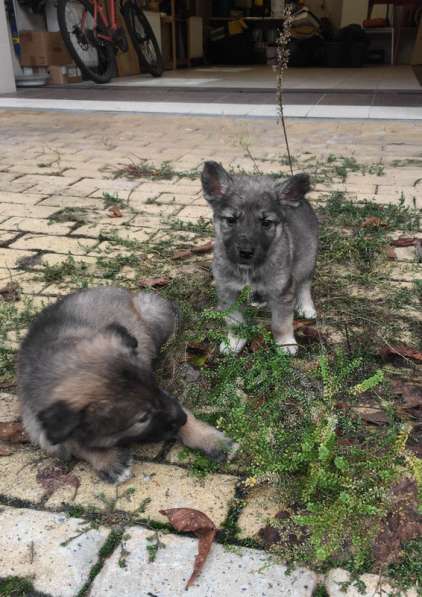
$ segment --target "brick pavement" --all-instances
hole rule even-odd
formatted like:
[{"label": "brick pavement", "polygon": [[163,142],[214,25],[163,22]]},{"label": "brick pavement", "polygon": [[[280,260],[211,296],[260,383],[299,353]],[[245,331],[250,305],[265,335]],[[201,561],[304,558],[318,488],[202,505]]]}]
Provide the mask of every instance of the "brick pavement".
[{"label": "brick pavement", "polygon": [[[125,115],[1,111],[0,116],[1,153],[0,160],[0,285],[16,280],[24,297],[32,298],[37,308],[69,290],[61,281],[36,279],[41,264],[53,266],[67,261],[69,254],[98,276],[96,257],[103,252],[131,256],[130,246],[117,248],[107,245],[107,237],[116,233],[127,242],[166,237],[173,218],[192,223],[209,219],[210,213],[201,195],[199,179],[176,174],[199,168],[204,159],[216,159],[230,166],[253,170],[254,164],[248,153],[254,155],[261,172],[280,170],[279,159],[283,152],[279,127],[267,120],[247,120]],[[116,497],[115,489],[101,483],[83,463],[75,469],[81,483],[76,499],[71,487],[64,487],[48,498],[36,480],[37,470],[49,464],[36,449],[14,446],[9,455],[0,456],[0,495],[19,509],[4,508],[0,515],[7,530],[0,540],[15,546],[9,554],[0,548],[0,576],[16,575],[32,577],[36,589],[54,595],[76,595],[88,580],[91,566],[101,560],[100,549],[107,536],[106,529],[91,530],[77,539],[80,552],[77,558],[72,549],[60,547],[62,539],[76,532],[77,521],[52,512],[71,507],[102,507],[108,502],[97,498],[100,494],[110,501]],[[382,164],[384,175],[349,171],[346,179],[316,182],[310,197],[315,202],[323,202],[328,192],[339,191],[357,202],[368,198],[380,204],[397,203],[399,199],[414,210],[422,208],[422,143],[420,131],[412,122],[289,121],[289,131],[293,155],[305,162],[308,155],[324,162],[332,154],[355,158],[361,164]],[[164,507],[189,506],[207,510],[218,525],[222,526],[236,497],[239,479],[236,471],[209,476],[205,481],[193,479],[170,453],[163,461],[159,446],[139,449],[135,480],[126,484],[134,489],[129,499],[121,488],[118,509],[129,514],[143,498],[151,498],[144,516],[157,523],[164,522],[159,510]],[[253,538],[266,518],[280,509],[276,491],[268,487],[251,490],[239,518],[240,538]],[[300,570],[294,580],[282,576],[280,565],[248,594],[310,596],[319,579],[310,572]],[[142,157],[158,167],[166,160],[177,173],[169,180],[113,178],[112,170]],[[118,584],[126,582],[125,572],[113,558],[107,561],[92,588],[92,595],[120,595]],[[406,284],[422,278],[413,248],[406,248],[386,275],[396,284]],[[13,420],[18,416],[13,392],[0,395],[0,421]],[[261,555],[251,551],[239,582],[247,587]],[[112,216],[104,192],[126,203],[122,218]],[[336,574],[343,579],[342,572],[333,571],[326,584],[329,596],[337,596]],[[222,595],[220,585],[210,583],[194,594]],[[132,578],[153,592],[154,583],[147,572]],[[131,542],[145,552],[145,536],[135,528]],[[67,568],[61,585],[50,574],[52,565]],[[37,559],[30,558],[22,545],[35,545]],[[71,210],[73,219],[59,219],[62,210]],[[178,550],[178,539],[169,537],[170,550]],[[181,543],[181,548],[192,551],[191,539]],[[9,346],[16,346],[17,334],[8,336]],[[234,555],[226,566],[235,568],[239,564]],[[143,565],[139,553],[132,566]],[[182,572],[175,572],[176,582],[182,583]],[[394,166],[394,160],[406,160],[402,167]],[[54,552],[53,560],[38,550]],[[277,589],[266,588],[268,577]],[[164,575],[162,567],[153,574]]]}]

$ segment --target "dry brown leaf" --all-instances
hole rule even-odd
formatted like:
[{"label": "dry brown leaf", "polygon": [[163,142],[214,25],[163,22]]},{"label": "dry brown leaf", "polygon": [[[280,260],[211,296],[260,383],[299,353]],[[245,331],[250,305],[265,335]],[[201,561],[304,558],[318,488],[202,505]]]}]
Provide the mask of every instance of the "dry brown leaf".
[{"label": "dry brown leaf", "polygon": [[49,465],[38,470],[36,477],[37,482],[46,490],[45,496],[49,497],[58,489],[63,486],[71,486],[75,489],[73,500],[76,496],[77,491],[80,485],[80,481],[77,476],[65,470],[62,466]]},{"label": "dry brown leaf", "polygon": [[8,456],[14,452],[14,449],[6,445],[0,445],[0,457]]},{"label": "dry brown leaf", "polygon": [[391,246],[387,246],[385,250],[387,258],[390,260],[397,260],[397,255],[394,249],[395,248]]},{"label": "dry brown leaf", "polygon": [[121,218],[123,215],[121,209],[117,206],[113,206],[109,209],[108,213],[108,217],[113,218]]},{"label": "dry brown leaf", "polygon": [[389,423],[389,419],[385,413],[385,412],[376,407],[366,406],[359,406],[352,409],[355,412],[365,421],[372,424],[379,426],[384,425]]},{"label": "dry brown leaf", "polygon": [[7,302],[16,302],[20,300],[20,288],[18,282],[10,282],[5,286],[0,289],[0,300]]},{"label": "dry brown leaf", "polygon": [[395,239],[390,241],[390,244],[395,247],[404,247],[413,246],[415,243],[415,238],[413,237],[401,237],[397,239]]},{"label": "dry brown leaf", "polygon": [[188,589],[200,574],[207,558],[217,531],[215,525],[209,517],[200,511],[189,508],[175,508],[166,510],[160,510],[160,513],[164,515],[168,518],[171,525],[179,532],[193,532],[199,539],[198,552],[196,556],[192,574],[187,583],[185,588]]},{"label": "dry brown leaf", "polygon": [[138,283],[138,285],[142,288],[147,288],[162,287],[166,286],[169,282],[169,278],[163,277],[160,277],[156,278],[148,278],[140,279]]},{"label": "dry brown leaf", "polygon": [[405,404],[406,408],[412,409],[415,408],[422,408],[422,386],[414,384],[400,380],[396,380],[392,382],[392,386],[395,392],[396,393],[401,395]]},{"label": "dry brown leaf", "polygon": [[398,356],[403,358],[407,358],[418,362],[422,362],[422,352],[416,350],[412,348],[408,347],[404,345],[398,345],[394,346],[389,346],[381,349],[379,353],[382,358],[387,359]]},{"label": "dry brown leaf", "polygon": [[192,250],[191,249],[188,249],[184,250],[180,250],[175,252],[173,256],[174,259],[183,259],[191,257],[193,254]]},{"label": "dry brown leaf", "polygon": [[381,524],[380,530],[375,540],[373,548],[373,554],[377,564],[385,565],[397,560],[401,557],[401,546],[407,542],[422,535],[422,518],[418,511],[419,501],[417,483],[412,479],[408,478],[404,478],[394,486],[391,492],[391,507],[390,511],[384,519]]},{"label": "dry brown leaf", "polygon": [[378,228],[387,226],[386,225],[386,224],[382,219],[382,218],[375,216],[368,216],[362,223],[362,227]]},{"label": "dry brown leaf", "polygon": [[202,254],[207,253],[213,251],[214,244],[213,241],[208,241],[208,242],[202,245],[192,247],[191,251],[195,254]]},{"label": "dry brown leaf", "polygon": [[11,422],[0,422],[0,440],[5,441],[12,443],[28,443],[29,440],[24,430],[22,423],[18,421]]}]

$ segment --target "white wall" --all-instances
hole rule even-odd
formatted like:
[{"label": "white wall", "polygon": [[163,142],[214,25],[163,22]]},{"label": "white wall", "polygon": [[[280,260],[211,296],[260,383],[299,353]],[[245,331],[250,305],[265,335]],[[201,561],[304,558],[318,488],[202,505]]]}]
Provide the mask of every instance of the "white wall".
[{"label": "white wall", "polygon": [[0,54],[1,58],[0,63],[0,93],[14,92],[16,90],[15,85],[14,71],[13,66],[11,48],[5,10],[4,1],[0,0]]}]

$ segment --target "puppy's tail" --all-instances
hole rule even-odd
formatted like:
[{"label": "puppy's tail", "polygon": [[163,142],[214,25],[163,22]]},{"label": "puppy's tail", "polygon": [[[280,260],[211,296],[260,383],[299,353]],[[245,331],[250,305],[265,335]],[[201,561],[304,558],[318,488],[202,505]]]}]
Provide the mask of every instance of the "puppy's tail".
[{"label": "puppy's tail", "polygon": [[136,307],[149,329],[158,351],[178,329],[181,321],[180,312],[176,304],[154,293],[145,292],[141,292],[136,295],[135,300]]}]

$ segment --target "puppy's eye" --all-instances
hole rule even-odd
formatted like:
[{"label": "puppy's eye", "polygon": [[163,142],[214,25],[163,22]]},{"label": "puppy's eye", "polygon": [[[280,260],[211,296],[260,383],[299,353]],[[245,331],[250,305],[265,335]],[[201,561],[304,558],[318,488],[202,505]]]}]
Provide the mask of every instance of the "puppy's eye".
[{"label": "puppy's eye", "polygon": [[236,218],[232,216],[225,218],[227,223],[231,226],[235,224],[236,222]]},{"label": "puppy's eye", "polygon": [[262,226],[267,229],[270,228],[273,224],[273,222],[269,220],[263,220],[262,222]]}]

